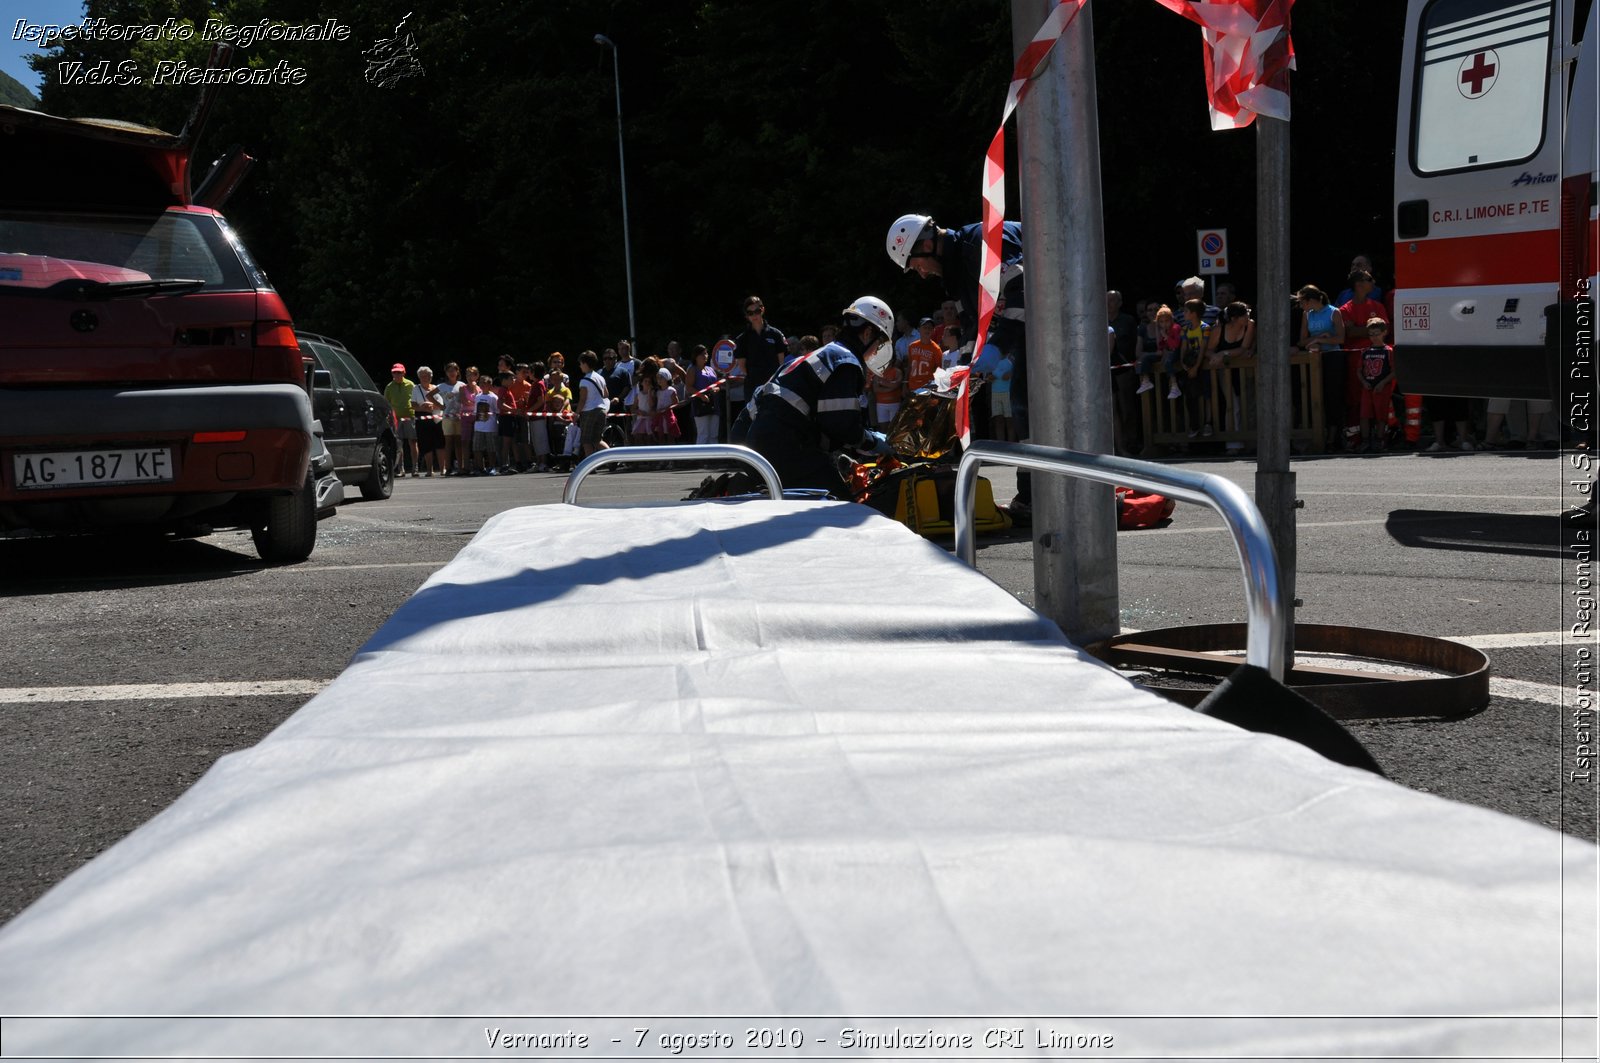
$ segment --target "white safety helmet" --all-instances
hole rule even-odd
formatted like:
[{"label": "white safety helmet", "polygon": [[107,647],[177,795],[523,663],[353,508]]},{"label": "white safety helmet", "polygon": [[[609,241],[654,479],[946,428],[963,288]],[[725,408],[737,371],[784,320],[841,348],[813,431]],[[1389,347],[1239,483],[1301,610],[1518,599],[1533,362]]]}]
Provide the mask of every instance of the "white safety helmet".
[{"label": "white safety helmet", "polygon": [[886,302],[876,297],[864,296],[857,299],[842,311],[847,325],[851,324],[849,319],[854,318],[872,325],[883,337],[878,344],[869,344],[864,357],[867,366],[873,373],[881,373],[893,359],[894,314]]},{"label": "white safety helmet", "polygon": [[897,219],[889,229],[886,239],[886,250],[892,261],[904,271],[909,271],[909,261],[917,242],[934,234],[930,231],[934,226],[933,220],[929,215],[913,214],[906,214]]}]

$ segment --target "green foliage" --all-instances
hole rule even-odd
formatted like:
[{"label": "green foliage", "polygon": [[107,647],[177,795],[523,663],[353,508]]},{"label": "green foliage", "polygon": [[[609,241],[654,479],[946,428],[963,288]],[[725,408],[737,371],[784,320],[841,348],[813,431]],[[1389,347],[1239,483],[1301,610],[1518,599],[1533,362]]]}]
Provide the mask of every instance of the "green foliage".
[{"label": "green foliage", "polygon": [[0,104],[15,106],[30,109],[37,109],[39,105],[38,99],[22,83],[0,70]]},{"label": "green foliage", "polygon": [[[238,51],[233,63],[269,68],[280,61],[307,71],[303,86],[225,86],[195,156],[196,180],[223,150],[242,145],[259,164],[226,210],[305,326],[344,338],[373,368],[395,359],[486,363],[502,352],[534,357],[609,344],[628,330],[612,51],[592,42],[599,32],[619,48],[634,293],[645,352],[659,351],[668,338],[704,343],[739,327],[742,297],[759,292],[787,332],[815,331],[854,296],[873,292],[915,315],[940,300],[940,288],[896,272],[881,250],[884,231],[896,215],[920,209],[953,226],[978,220],[980,163],[1003,106],[1012,60],[1011,5],[995,0],[924,0],[912,5],[820,0],[797,4],[726,0],[441,0],[426,7],[399,0],[88,0],[88,13],[114,23],[223,22],[311,24],[334,16],[353,30],[349,42],[260,42]],[[1194,271],[1194,228],[1227,225],[1248,292],[1254,234],[1254,135],[1208,131],[1198,29],[1150,2],[1094,4],[1109,280],[1133,296],[1168,293],[1173,280]],[[1297,277],[1333,284],[1353,251],[1386,245],[1399,3],[1359,0],[1343,5],[1302,3],[1296,10],[1295,148],[1318,161],[1296,166]],[[59,63],[135,60],[146,73],[162,58],[204,65],[208,44],[200,41],[73,42],[43,58],[43,110],[66,115],[100,114],[181,129],[200,90],[181,86],[70,86],[59,83]],[[408,14],[425,74],[383,88],[366,81],[363,52]],[[1018,217],[1021,199],[1012,181],[1009,216]],[[1357,113],[1371,134],[1350,138]]]}]

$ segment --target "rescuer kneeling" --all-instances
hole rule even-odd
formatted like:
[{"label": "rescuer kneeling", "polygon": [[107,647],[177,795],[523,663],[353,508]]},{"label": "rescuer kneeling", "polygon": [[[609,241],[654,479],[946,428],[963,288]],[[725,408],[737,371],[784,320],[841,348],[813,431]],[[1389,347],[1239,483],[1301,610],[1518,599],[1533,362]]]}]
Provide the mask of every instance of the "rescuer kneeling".
[{"label": "rescuer kneeling", "polygon": [[[846,307],[836,340],[788,364],[758,390],[739,418],[749,425],[743,442],[770,460],[786,488],[823,488],[839,499],[849,499],[851,494],[832,454],[847,448],[878,455],[891,453],[886,436],[868,429],[861,401],[869,368],[878,373],[892,360],[894,317],[889,305],[875,297],[865,295]],[[743,425],[736,425],[733,434],[736,442]]]}]

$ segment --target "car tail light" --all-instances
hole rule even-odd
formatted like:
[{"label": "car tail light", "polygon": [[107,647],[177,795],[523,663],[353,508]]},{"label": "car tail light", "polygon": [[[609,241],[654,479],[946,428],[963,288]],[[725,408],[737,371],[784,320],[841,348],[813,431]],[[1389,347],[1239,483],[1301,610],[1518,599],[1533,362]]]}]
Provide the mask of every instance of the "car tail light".
[{"label": "car tail light", "polygon": [[192,435],[192,442],[197,444],[206,443],[221,443],[238,442],[244,440],[246,436],[246,432],[242,430],[231,431],[197,432]]},{"label": "car tail light", "polygon": [[291,323],[279,321],[262,321],[256,323],[254,337],[254,379],[299,383],[303,379],[302,358]]}]

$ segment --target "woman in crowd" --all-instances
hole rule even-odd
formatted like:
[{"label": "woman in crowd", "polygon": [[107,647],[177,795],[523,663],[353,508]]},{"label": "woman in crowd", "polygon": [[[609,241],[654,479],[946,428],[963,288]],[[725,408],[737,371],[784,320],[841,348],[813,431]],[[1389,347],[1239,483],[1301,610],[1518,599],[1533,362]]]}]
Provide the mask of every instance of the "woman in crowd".
[{"label": "woman in crowd", "polygon": [[[1243,430],[1245,420],[1242,414],[1238,379],[1233,371],[1240,363],[1253,360],[1255,352],[1255,325],[1250,315],[1250,309],[1244,302],[1234,301],[1223,307],[1218,325],[1210,330],[1208,342],[1208,366],[1220,383],[1217,392],[1219,407],[1216,416],[1224,432]],[[1225,446],[1230,453],[1243,450],[1243,442],[1231,439]]]},{"label": "woman in crowd", "polygon": [[717,383],[718,376],[710,364],[708,349],[703,344],[694,346],[691,352],[692,365],[690,385],[697,397],[693,398],[691,403],[695,429],[695,443],[702,445],[716,442],[719,429],[719,418],[717,412],[717,396],[715,392],[703,395],[697,394]]},{"label": "woman in crowd", "polygon": [[445,368],[446,381],[438,389],[441,400],[441,426],[444,444],[443,455],[443,474],[447,476],[455,475],[458,469],[459,445],[461,437],[460,408],[461,372],[457,362],[448,362]]},{"label": "woman in crowd", "polygon": [[413,389],[412,401],[416,422],[418,452],[418,470],[424,477],[433,477],[435,470],[443,473],[444,436],[440,422],[442,416],[443,400],[439,389],[433,382],[432,369],[421,365],[417,370],[418,380]]},{"label": "woman in crowd", "polygon": [[1344,317],[1330,302],[1325,293],[1314,285],[1305,285],[1295,294],[1302,311],[1298,349],[1320,354],[1322,367],[1325,443],[1328,448],[1335,451],[1343,449],[1347,410],[1346,403],[1347,376],[1343,346],[1345,338]]}]

